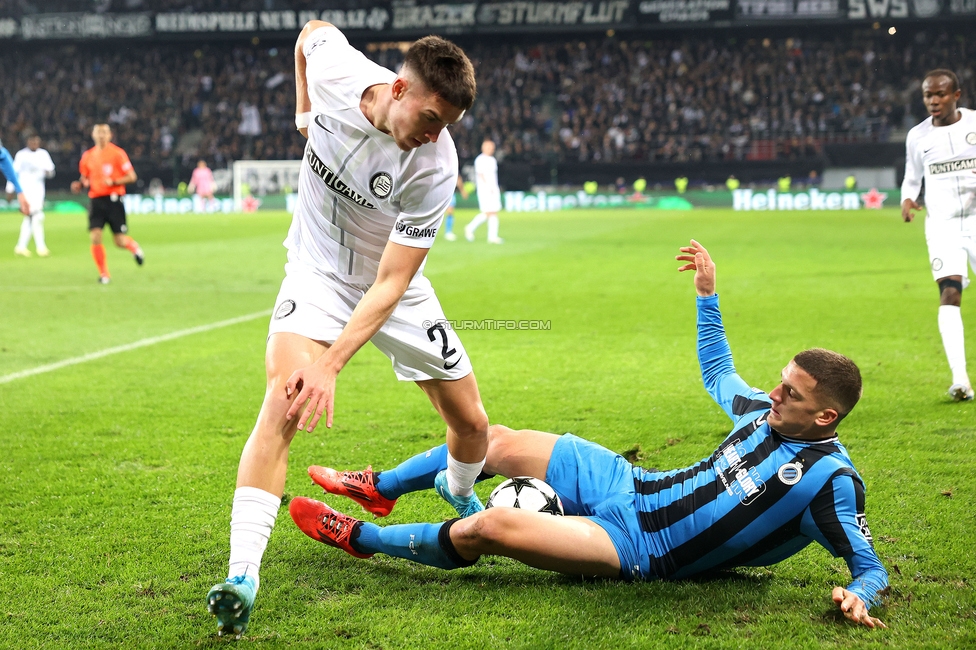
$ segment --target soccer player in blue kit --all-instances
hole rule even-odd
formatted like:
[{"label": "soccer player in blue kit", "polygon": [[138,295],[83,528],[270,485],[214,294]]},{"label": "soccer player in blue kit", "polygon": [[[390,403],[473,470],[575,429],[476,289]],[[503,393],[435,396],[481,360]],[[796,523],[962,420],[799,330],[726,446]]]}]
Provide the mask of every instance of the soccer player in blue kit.
[{"label": "soccer player in blue kit", "polygon": [[[578,437],[492,426],[485,472],[509,477],[530,476],[545,480],[560,495],[567,517],[507,508],[492,508],[468,517],[435,524],[405,524],[382,527],[350,517],[314,500],[298,496],[289,503],[293,520],[308,536],[364,559],[378,552],[449,570],[472,565],[483,555],[504,555],[538,568],[570,574],[635,579],[678,579],[737,566],[766,566],[784,560],[815,541],[848,564],[854,580],[846,587],[835,586],[831,597],[848,619],[868,627],[886,627],[868,613],[887,587],[887,574],[874,549],[866,522],[863,483],[836,432],[837,424],[852,410],[862,393],[859,368],[845,356],[820,348],[799,353],[783,370],[781,383],[768,393],[752,388],[735,372],[715,292],[715,266],[705,248],[694,240],[675,258],[686,263],[679,270],[694,270],[698,313],[698,352],[705,388],[734,423],[732,431],[711,455],[689,467],[659,473],[634,466],[619,455]],[[379,517],[387,515],[401,494],[433,487],[433,478],[447,465],[444,445],[409,459],[391,471],[342,472],[313,465],[308,472],[328,493],[349,496]]]}]

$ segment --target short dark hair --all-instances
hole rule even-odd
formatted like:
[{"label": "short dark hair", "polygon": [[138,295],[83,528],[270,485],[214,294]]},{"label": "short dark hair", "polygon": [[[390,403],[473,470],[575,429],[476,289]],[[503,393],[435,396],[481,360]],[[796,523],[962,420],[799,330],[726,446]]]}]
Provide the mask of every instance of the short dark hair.
[{"label": "short dark hair", "polygon": [[957,92],[960,88],[960,84],[958,78],[954,72],[949,69],[935,69],[928,72],[923,79],[923,81],[931,77],[936,77],[943,76],[948,78],[952,83],[952,92]]},{"label": "short dark hair", "polygon": [[476,84],[473,66],[461,48],[446,39],[431,35],[414,42],[405,54],[404,67],[415,73],[429,90],[439,96],[452,105],[465,111],[471,108],[476,94]]},{"label": "short dark hair", "polygon": [[852,360],[841,354],[822,348],[814,348],[798,353],[792,361],[817,381],[814,391],[829,402],[829,405],[837,409],[839,415],[838,422],[851,412],[860,399],[862,388],[861,375],[858,367]]}]

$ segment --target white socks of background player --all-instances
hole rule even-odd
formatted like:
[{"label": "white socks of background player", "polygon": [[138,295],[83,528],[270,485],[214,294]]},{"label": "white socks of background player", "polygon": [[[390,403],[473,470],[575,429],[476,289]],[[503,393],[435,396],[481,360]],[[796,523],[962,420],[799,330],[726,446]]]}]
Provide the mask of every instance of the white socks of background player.
[{"label": "white socks of background player", "polygon": [[943,305],[939,307],[938,318],[938,324],[947,358],[953,377],[953,384],[962,384],[970,387],[970,382],[967,374],[963,324],[960,307],[951,305]]},{"label": "white socks of background player", "polygon": [[36,249],[38,252],[43,251],[47,248],[45,240],[44,225],[45,216],[44,212],[36,212],[31,218],[31,227]]},{"label": "white socks of background player", "polygon": [[250,575],[259,583],[258,574],[261,562],[269,537],[274,526],[281,501],[279,497],[258,488],[250,487],[238,487],[235,492],[232,511],[230,542],[229,578],[240,575]]},{"label": "white socks of background player", "polygon": [[493,215],[487,218],[488,227],[488,241],[490,242],[498,239],[499,219],[497,215]]},{"label": "white socks of background player", "polygon": [[24,216],[21,226],[20,233],[16,248],[19,249],[26,249],[29,243],[31,236],[31,232],[32,220],[30,216]]},{"label": "white socks of background player", "polygon": [[25,249],[29,244],[32,234],[35,242],[35,246],[38,251],[45,251],[46,247],[44,231],[44,220],[45,216],[43,212],[38,212],[31,216],[25,216],[22,222],[17,247],[19,249]]},{"label": "white socks of background player", "polygon": [[465,233],[472,236],[477,228],[483,223],[487,220],[487,215],[483,212],[479,212],[465,228]]},{"label": "white socks of background player", "polygon": [[447,471],[446,476],[449,489],[453,495],[465,497],[473,494],[473,487],[485,464],[486,460],[475,463],[463,463],[454,459],[448,452],[447,463]]}]

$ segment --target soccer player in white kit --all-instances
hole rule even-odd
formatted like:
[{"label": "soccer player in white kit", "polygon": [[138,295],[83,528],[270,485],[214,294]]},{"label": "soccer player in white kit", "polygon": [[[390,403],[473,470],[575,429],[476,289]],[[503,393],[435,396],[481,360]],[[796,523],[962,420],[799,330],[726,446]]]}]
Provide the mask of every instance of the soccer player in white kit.
[{"label": "soccer player in white kit", "polygon": [[[486,459],[488,422],[470,362],[456,333],[449,327],[429,281],[422,274],[425,259],[453,193],[459,171],[455,145],[444,127],[459,120],[475,99],[474,69],[460,48],[434,35],[412,44],[399,75],[379,66],[354,49],[338,29],[323,21],[309,21],[296,43],[296,125],[308,139],[300,173],[298,201],[285,245],[288,250],[286,273],[271,317],[266,355],[267,387],[261,411],[241,456],[231,519],[229,578],[208,592],[207,609],[218,618],[218,635],[244,633],[259,585],[258,569],[277,515],[285,483],[289,444],[299,429],[313,431],[322,416],[331,427],[336,376],[353,355],[369,340],[390,358],[399,380],[417,382],[447,424],[448,468],[436,476],[437,491],[464,517],[484,509],[472,489]],[[373,485],[371,471],[335,477],[368,491]]]},{"label": "soccer player in white kit", "polygon": [[957,401],[972,401],[974,393],[967,373],[963,325],[960,308],[962,290],[969,284],[968,271],[970,264],[976,269],[976,111],[956,106],[961,94],[957,76],[949,70],[937,69],[926,74],[922,85],[923,99],[931,116],[909,131],[906,142],[906,169],[901,191],[903,220],[909,223],[921,207],[917,202],[923,177],[925,182],[925,232],[933,277],[940,288],[939,329],[952,374],[951,397]]},{"label": "soccer player in white kit", "polygon": [[[16,153],[13,160],[13,165],[25,196],[29,204],[30,214],[25,216],[22,223],[19,238],[13,253],[26,257],[31,255],[28,245],[33,234],[37,254],[43,258],[50,254],[45,242],[44,223],[45,215],[43,211],[45,192],[45,180],[54,176],[55,166],[47,150],[40,148],[41,138],[37,135],[31,135],[27,140],[27,146]],[[14,193],[15,186],[8,180],[5,191],[9,194]]]},{"label": "soccer player in white kit", "polygon": [[497,213],[501,210],[501,198],[497,170],[497,162],[493,155],[495,151],[495,143],[490,140],[485,140],[482,145],[482,153],[476,157],[474,164],[476,179],[476,191],[479,203],[479,212],[465,228],[465,236],[468,241],[474,241],[474,232],[486,219],[488,223],[488,244],[500,244],[504,241],[498,237],[498,231],[499,225]]}]

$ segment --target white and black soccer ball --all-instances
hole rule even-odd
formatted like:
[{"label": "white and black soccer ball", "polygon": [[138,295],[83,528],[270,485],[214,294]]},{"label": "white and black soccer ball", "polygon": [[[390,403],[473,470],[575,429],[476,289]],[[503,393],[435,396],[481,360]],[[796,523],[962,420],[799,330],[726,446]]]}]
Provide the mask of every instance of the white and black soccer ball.
[{"label": "white and black soccer ball", "polygon": [[560,516],[564,515],[564,510],[560,499],[551,486],[539,479],[532,477],[515,477],[507,480],[496,487],[490,495],[485,507],[508,507]]}]

